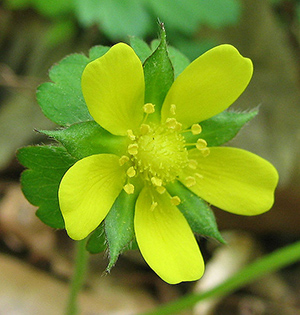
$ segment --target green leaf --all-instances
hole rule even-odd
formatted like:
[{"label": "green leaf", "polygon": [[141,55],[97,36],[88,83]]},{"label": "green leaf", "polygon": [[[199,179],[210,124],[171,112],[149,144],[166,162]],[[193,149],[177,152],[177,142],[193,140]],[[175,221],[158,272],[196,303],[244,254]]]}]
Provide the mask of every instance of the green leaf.
[{"label": "green leaf", "polygon": [[102,32],[111,39],[114,40],[124,38],[131,35],[143,37],[148,33],[151,28],[151,19],[142,1],[138,0],[125,0],[119,1],[103,0],[99,1],[91,0],[77,0],[75,3],[75,13],[80,22],[85,26],[89,26],[97,24]]},{"label": "green leaf", "polygon": [[210,237],[215,239],[222,243],[226,243],[225,242],[218,229],[216,221],[213,213],[207,203],[193,193],[180,183],[178,181],[168,185],[167,188],[168,192],[173,196],[177,196],[181,199],[181,203],[177,206],[183,214],[188,222],[193,232],[201,235]]},{"label": "green leaf", "polygon": [[241,5],[240,1],[236,0],[216,0],[212,1],[200,1],[201,15],[198,17],[202,25],[205,24],[210,26],[214,28],[218,28],[238,23],[241,13]]},{"label": "green leaf", "polygon": [[155,109],[155,113],[159,114],[161,106],[164,100],[166,95],[172,84],[174,80],[174,71],[170,60],[168,54],[166,42],[166,34],[164,29],[162,29],[161,36],[161,41],[159,45],[152,55],[146,60],[144,64],[145,84],[145,103],[152,103],[156,105]]},{"label": "green leaf", "polygon": [[61,44],[65,43],[66,41],[70,41],[73,36],[75,36],[76,30],[76,28],[72,20],[58,20],[54,22],[44,34],[43,37],[44,41],[44,45],[47,46],[48,49],[52,49],[58,45]]},{"label": "green leaf", "polygon": [[178,76],[190,63],[189,59],[177,49],[171,46],[168,46],[169,56],[174,69],[174,74],[175,80]]},{"label": "green leaf", "polygon": [[116,262],[119,256],[130,244],[134,240],[135,236],[134,229],[134,212],[135,204],[138,194],[138,190],[133,194],[127,194],[123,189],[108,214],[105,220],[105,229],[107,240],[109,252],[109,256],[110,260],[107,269],[109,272]]},{"label": "green leaf", "polygon": [[152,54],[152,51],[148,44],[139,38],[134,36],[130,36],[130,44],[131,46],[134,50],[137,55],[140,59],[142,63]]},{"label": "green leaf", "polygon": [[73,13],[74,5],[73,0],[63,0],[65,1],[57,0],[46,1],[36,0],[32,0],[32,4],[40,14],[50,18],[56,19],[60,16],[61,16]]},{"label": "green leaf", "polygon": [[86,122],[74,124],[67,128],[59,130],[49,131],[39,131],[53,138],[61,143],[73,157],[80,159],[94,154],[105,153],[111,153],[119,155],[123,155],[126,150],[127,137],[115,136],[110,133],[104,129],[94,121]]},{"label": "green leaf", "polygon": [[193,0],[166,0],[162,1],[152,0],[148,0],[148,4],[159,18],[167,25],[170,30],[172,29],[173,35],[176,36],[178,32],[183,33],[190,36],[196,31],[199,26],[199,15],[201,14],[200,5],[203,1]]},{"label": "green leaf", "polygon": [[59,125],[63,126],[67,126],[75,123],[92,120],[84,100],[81,89],[81,78],[83,70],[88,63],[96,58],[96,51],[99,55],[97,57],[102,56],[107,51],[107,47],[99,48],[100,47],[91,49],[91,58],[87,58],[86,56],[79,54],[75,54],[68,56],[52,68],[49,73],[50,78],[53,82],[47,82],[40,85],[37,91],[37,100],[45,116]]},{"label": "green leaf", "polygon": [[97,46],[93,46],[89,51],[89,56],[90,62],[104,55],[110,48],[111,47],[99,45],[95,45]]},{"label": "green leaf", "polygon": [[91,233],[87,242],[86,248],[90,253],[95,254],[100,253],[106,250],[107,249],[107,245],[106,240],[104,228],[104,222],[102,222],[96,229],[96,230]]},{"label": "green leaf", "polygon": [[257,115],[258,111],[257,110],[249,112],[243,112],[225,111],[207,120],[200,123],[203,132],[199,135],[193,135],[189,132],[183,134],[187,143],[195,143],[199,137],[205,139],[209,146],[218,146],[223,144],[234,138],[239,131],[243,126]]},{"label": "green leaf", "polygon": [[34,205],[39,207],[36,214],[44,223],[54,228],[64,228],[64,222],[59,208],[58,197],[58,190],[61,179],[70,166],[71,166],[77,161],[68,154],[64,148],[52,146],[32,146],[19,149],[17,156],[18,160],[28,169],[23,172],[21,178],[21,183],[23,192],[28,201]]}]

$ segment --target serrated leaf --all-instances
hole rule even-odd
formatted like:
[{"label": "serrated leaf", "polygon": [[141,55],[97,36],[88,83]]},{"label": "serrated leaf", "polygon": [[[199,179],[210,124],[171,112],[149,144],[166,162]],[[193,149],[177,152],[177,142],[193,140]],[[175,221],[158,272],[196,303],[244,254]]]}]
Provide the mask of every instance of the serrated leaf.
[{"label": "serrated leaf", "polygon": [[134,213],[135,203],[138,195],[138,191],[133,194],[128,194],[123,190],[118,197],[115,202],[113,206],[109,212],[105,220],[105,229],[107,240],[108,247],[109,251],[109,264],[107,268],[108,272],[113,267],[117,260],[119,255],[123,252],[126,247],[133,241],[135,236],[134,229]]},{"label": "serrated leaf", "polygon": [[214,215],[212,211],[206,202],[194,194],[183,185],[177,181],[168,185],[167,188],[168,192],[173,196],[177,196],[181,199],[181,203],[177,206],[183,214],[188,222],[193,232],[201,235],[210,237],[215,239],[222,243],[226,243],[225,242],[218,229],[216,221]]},{"label": "serrated leaf", "polygon": [[126,149],[126,144],[127,138],[113,135],[104,129],[94,121],[90,121],[86,122],[74,124],[67,128],[59,130],[43,131],[39,131],[55,139],[61,143],[73,157],[80,159],[94,154],[105,153],[111,153],[116,154],[121,156]]},{"label": "serrated leaf", "polygon": [[70,156],[64,148],[51,146],[33,146],[21,148],[17,154],[18,159],[28,170],[23,171],[21,178],[21,183],[23,192],[28,201],[34,205],[39,207],[36,214],[44,223],[54,228],[64,228],[64,222],[59,208],[58,197],[58,190],[61,179],[69,167],[75,163],[77,160]]},{"label": "serrated leaf", "polygon": [[[85,67],[89,62],[102,55],[107,51],[107,48],[100,49],[99,47],[91,50],[91,58],[87,58],[86,56],[79,54],[75,54],[68,56],[61,61],[50,70],[49,75],[50,79],[54,82],[47,82],[40,85],[37,91],[37,100],[45,116],[57,124],[63,126],[67,126],[75,123],[93,120],[89,113],[82,94],[81,87],[81,79],[82,73]],[[96,52],[100,54],[96,58]]]},{"label": "serrated leaf", "polygon": [[104,226],[104,222],[102,222],[96,229],[96,230],[91,233],[87,242],[86,248],[90,253],[95,254],[100,253],[107,249],[106,239],[105,235]]},{"label": "serrated leaf", "polygon": [[166,95],[172,84],[174,80],[174,71],[170,60],[168,54],[166,42],[166,34],[163,28],[162,30],[161,37],[161,42],[157,48],[150,57],[146,60],[144,64],[145,86],[145,103],[151,103],[155,104],[155,113],[159,113],[164,100]]},{"label": "serrated leaf", "polygon": [[109,46],[95,45],[97,46],[93,46],[89,51],[89,57],[90,61],[92,61],[104,55],[110,48]]},{"label": "serrated leaf", "polygon": [[234,138],[239,131],[243,126],[257,115],[258,111],[244,112],[225,111],[207,120],[200,123],[203,132],[199,135],[193,135],[190,133],[184,133],[185,140],[189,143],[195,143],[199,137],[205,139],[209,146],[219,146],[225,143]]},{"label": "serrated leaf", "polygon": [[152,50],[151,49],[146,42],[137,37],[133,36],[131,36],[130,39],[130,45],[134,50],[137,55],[141,61],[142,63],[152,54]]}]

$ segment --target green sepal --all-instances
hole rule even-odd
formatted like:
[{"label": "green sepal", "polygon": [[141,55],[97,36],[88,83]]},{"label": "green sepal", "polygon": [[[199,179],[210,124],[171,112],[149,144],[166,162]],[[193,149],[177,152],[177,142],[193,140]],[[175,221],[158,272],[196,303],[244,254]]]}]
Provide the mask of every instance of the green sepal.
[{"label": "green sepal", "polygon": [[145,60],[143,67],[144,67],[145,83],[145,103],[151,103],[155,104],[155,114],[151,114],[151,118],[160,113],[160,109],[162,105],[166,95],[170,88],[174,80],[174,72],[172,64],[169,58],[168,53],[166,41],[166,34],[164,29],[162,27],[161,36],[161,40],[159,45],[150,57]]},{"label": "green sepal", "polygon": [[68,56],[61,61],[50,70],[49,75],[50,79],[54,82],[47,82],[40,85],[37,90],[37,100],[45,116],[57,124],[63,126],[67,126],[75,123],[92,120],[91,116],[89,113],[81,91],[81,77],[84,69],[88,63],[101,56],[108,50],[108,47],[96,46],[90,50],[90,57],[88,58],[81,54],[75,54]]},{"label": "green sepal", "polygon": [[131,244],[135,240],[134,223],[134,215],[135,203],[139,193],[140,192],[136,190],[134,194],[127,194],[123,189],[122,191],[116,200],[108,214],[105,220],[105,230],[108,248],[109,250],[109,263],[107,267],[107,271],[110,271],[115,264],[120,254],[126,249],[130,248]]},{"label": "green sepal", "polygon": [[151,49],[146,42],[139,38],[134,36],[130,36],[130,45],[134,50],[137,56],[138,56],[142,63],[144,63],[147,58],[152,54],[152,50]]},{"label": "green sepal", "polygon": [[182,202],[177,206],[182,213],[185,217],[194,233],[213,238],[222,243],[226,243],[225,242],[218,229],[216,221],[213,212],[207,203],[189,190],[178,181],[167,185],[167,191],[173,196],[178,196]]},{"label": "green sepal", "polygon": [[[169,46],[168,44],[168,54],[174,70],[174,78],[176,79],[180,73],[182,73],[185,68],[190,64],[190,60],[181,52],[177,49],[172,46]],[[158,46],[159,44],[159,40],[156,39],[151,42],[151,47],[154,51]]]},{"label": "green sepal", "polygon": [[111,153],[119,155],[123,155],[126,150],[127,137],[117,136],[113,135],[107,131],[99,125],[94,121],[89,121],[71,125],[70,127],[60,130],[40,131],[48,136],[53,138],[61,143],[67,150],[71,155],[78,159],[82,159],[83,158],[94,154],[107,153]]},{"label": "green sepal", "polygon": [[106,250],[107,248],[107,244],[105,234],[104,226],[104,222],[102,222],[91,234],[87,242],[86,248],[91,254],[95,254],[100,253]]},{"label": "green sepal", "polygon": [[39,207],[36,213],[37,216],[47,225],[54,228],[64,228],[64,221],[59,208],[58,195],[58,190],[61,179],[66,172],[77,160],[70,156],[64,148],[52,146],[31,146],[19,149],[17,156],[18,160],[28,169],[23,172],[21,176],[21,184],[23,193],[30,203]]},{"label": "green sepal", "polygon": [[195,143],[199,137],[205,139],[209,146],[219,146],[225,143],[234,138],[243,126],[252,119],[258,114],[257,110],[249,112],[245,112],[225,111],[211,118],[200,123],[202,130],[201,135],[194,135],[190,132],[183,134],[187,143]]}]

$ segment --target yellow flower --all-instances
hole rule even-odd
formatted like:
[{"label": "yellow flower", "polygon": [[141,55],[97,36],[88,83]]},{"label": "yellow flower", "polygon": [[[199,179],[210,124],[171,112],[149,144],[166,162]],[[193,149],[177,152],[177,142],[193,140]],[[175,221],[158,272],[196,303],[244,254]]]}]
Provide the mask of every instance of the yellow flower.
[{"label": "yellow flower", "polygon": [[[250,60],[241,56],[233,46],[227,45],[218,46],[210,50],[191,63],[175,81],[168,92],[161,109],[150,103],[144,104],[145,83],[142,64],[132,48],[122,42],[111,48],[105,55],[87,65],[82,76],[82,90],[89,111],[95,121],[113,135],[124,138],[124,147],[118,148],[120,155],[112,154],[97,154],[81,159],[68,170],[62,179],[59,190],[59,200],[67,231],[70,237],[76,240],[83,239],[97,227],[105,218],[123,188],[127,194],[139,193],[135,206],[134,229],[139,248],[144,258],[151,268],[165,281],[173,284],[183,281],[192,281],[200,278],[204,271],[204,262],[193,233],[185,218],[176,206],[183,202],[178,196],[171,197],[167,188],[170,183],[179,181],[194,193],[213,205],[235,214],[254,215],[262,213],[270,209],[273,203],[274,190],[278,180],[277,172],[270,163],[256,155],[240,149],[225,147],[207,147],[206,141],[201,138],[201,122],[221,112],[230,106],[244,90],[251,79],[253,68]],[[191,132],[195,135],[200,134],[197,143],[189,144],[184,141],[183,132]]]}]

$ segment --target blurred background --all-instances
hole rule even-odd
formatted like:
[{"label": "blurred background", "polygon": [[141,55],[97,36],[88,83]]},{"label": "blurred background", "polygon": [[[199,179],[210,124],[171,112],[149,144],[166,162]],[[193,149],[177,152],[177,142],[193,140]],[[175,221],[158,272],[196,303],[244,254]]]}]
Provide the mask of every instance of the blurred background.
[{"label": "blurred background", "polygon": [[[218,224],[229,245],[221,246],[212,240],[198,239],[207,263],[206,275],[197,283],[183,284],[171,286],[160,280],[145,264],[138,252],[129,252],[122,256],[110,275],[103,275],[107,262],[106,254],[92,255],[89,275],[80,298],[83,314],[135,314],[175,299],[189,292],[201,292],[215,285],[258,257],[299,239],[300,231],[300,44],[300,0],[63,0],[5,0],[0,2],[0,314],[62,314],[68,290],[67,283],[72,271],[72,254],[73,244],[62,231],[55,231],[42,224],[35,216],[35,207],[29,205],[22,195],[18,181],[22,168],[16,160],[15,155],[17,148],[47,140],[34,132],[34,129],[49,129],[57,127],[45,118],[35,100],[35,90],[40,83],[47,81],[49,68],[70,53],[87,53],[92,45],[111,45],[119,41],[129,42],[128,35],[140,37],[149,43],[158,36],[157,19],[165,23],[169,44],[181,50],[191,61],[210,48],[221,43],[230,43],[237,47],[242,54],[252,59],[255,69],[253,79],[245,92],[231,108],[242,110],[248,110],[259,107],[260,113],[229,145],[243,148],[258,154],[272,162],[279,171],[280,181],[276,194],[276,201],[272,211],[257,217],[242,217],[215,210]],[[300,263],[294,265],[238,291],[224,299],[205,302],[182,314],[206,315],[211,314],[240,314],[244,315],[277,314],[300,314]]]}]

